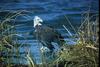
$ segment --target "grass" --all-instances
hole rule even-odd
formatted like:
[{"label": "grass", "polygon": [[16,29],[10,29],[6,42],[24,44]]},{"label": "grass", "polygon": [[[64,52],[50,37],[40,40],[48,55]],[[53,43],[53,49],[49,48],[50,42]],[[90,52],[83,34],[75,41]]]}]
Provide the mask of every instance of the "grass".
[{"label": "grass", "polygon": [[[14,67],[19,66],[26,66],[28,65],[21,64],[20,61],[22,59],[27,60],[27,58],[23,57],[21,53],[20,52],[20,48],[23,47],[28,46],[26,44],[22,44],[18,43],[18,41],[16,37],[15,37],[17,33],[15,29],[16,26],[21,26],[19,25],[11,25],[15,23],[10,24],[11,21],[16,19],[17,16],[22,15],[20,14],[24,11],[19,11],[13,14],[9,14],[8,12],[8,14],[5,18],[4,16],[4,20],[1,20],[0,25],[0,63],[1,67],[11,67],[16,66]],[[26,46],[23,46],[24,45]]]},{"label": "grass", "polygon": [[[8,14],[6,17],[6,19],[0,22],[0,63],[1,67],[17,67],[15,66],[20,67],[98,67],[99,63],[99,45],[98,41],[99,37],[98,32],[99,31],[98,24],[99,20],[98,22],[98,15],[94,15],[90,16],[89,13],[86,13],[85,15],[85,19],[83,19],[82,24],[78,28],[77,32],[74,27],[71,23],[67,17],[65,17],[67,20],[69,24],[75,32],[78,35],[74,36],[72,35],[70,31],[69,32],[67,28],[64,24],[63,26],[64,28],[69,34],[72,38],[77,37],[78,39],[76,44],[74,45],[66,45],[62,46],[63,50],[56,54],[57,59],[56,59],[51,62],[46,61],[45,59],[46,59],[44,54],[42,52],[41,54],[41,58],[43,58],[42,60],[43,64],[36,64],[35,60],[33,59],[35,59],[31,54],[29,50],[25,52],[25,56],[23,58],[22,56],[19,49],[24,46],[24,47],[28,47],[23,45],[27,45],[25,44],[19,44],[16,38],[16,41],[14,41],[15,36],[14,38],[14,36],[17,32],[15,30],[16,25],[15,27],[15,25],[11,25],[7,22],[11,22],[9,21],[14,18],[16,19],[18,16],[22,16],[24,14],[20,14],[24,11],[21,11],[17,12],[13,15]],[[10,61],[15,61],[17,62],[21,60],[21,59],[25,59],[26,62],[28,62],[28,64],[23,64],[19,62],[20,63],[16,64]],[[24,16],[29,18],[29,16],[25,16],[27,15]],[[19,26],[18,24],[17,26]]]},{"label": "grass", "polygon": [[96,19],[93,21],[88,14],[86,14],[87,16],[86,18],[80,26],[79,29],[77,33],[79,40],[76,41],[78,42],[74,45],[68,45],[64,46],[64,50],[60,52],[59,58],[52,63],[51,66],[52,67],[98,67],[99,63],[99,49],[98,45],[99,47],[98,39],[99,35],[98,37],[98,20],[96,16]]}]

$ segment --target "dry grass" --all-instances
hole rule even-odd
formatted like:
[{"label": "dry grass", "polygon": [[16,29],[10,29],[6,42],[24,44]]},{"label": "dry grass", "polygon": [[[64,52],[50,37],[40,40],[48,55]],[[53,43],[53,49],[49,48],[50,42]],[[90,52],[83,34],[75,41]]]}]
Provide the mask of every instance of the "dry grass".
[{"label": "dry grass", "polygon": [[[42,58],[43,62],[44,63],[39,65],[35,63],[34,59],[35,58],[30,56],[31,54],[31,52],[30,54],[28,50],[28,55],[26,52],[26,56],[24,58],[28,63],[28,65],[18,64],[13,64],[9,61],[13,61],[14,55],[13,57],[14,50],[15,48],[15,53],[17,58],[16,62],[20,61],[21,53],[20,55],[19,48],[20,48],[22,44],[18,44],[16,41],[16,44],[13,40],[13,36],[17,33],[16,32],[14,29],[16,26],[11,25],[7,23],[7,22],[11,20],[15,17],[15,19],[19,16],[20,16],[24,15],[27,19],[28,18],[30,17],[21,13],[24,11],[20,11],[18,12],[13,15],[8,14],[6,17],[6,19],[1,22],[0,23],[0,63],[1,67],[5,66],[10,67],[14,67],[18,66],[23,67],[98,67],[99,61],[98,62],[99,55],[98,57],[99,53],[99,46],[98,41],[99,37],[98,33],[99,29],[98,26],[98,22],[99,22],[97,17],[99,16],[97,15],[89,16],[89,13],[87,13],[85,14],[85,18],[81,25],[80,26],[78,31],[77,32],[70,22],[66,16],[66,18],[74,31],[76,32],[78,40],[77,39],[77,44],[73,45],[64,45],[63,48],[64,48],[62,52],[57,53],[57,57],[58,57],[57,59],[50,63],[47,62],[49,61],[44,61],[43,59],[45,59],[45,57],[41,52],[41,58]],[[71,37],[75,37],[76,36],[72,36],[71,32],[69,32],[67,28],[63,25],[63,26],[71,36]],[[91,20],[95,17],[97,18],[95,20]],[[17,26],[19,26],[18,24]]]}]

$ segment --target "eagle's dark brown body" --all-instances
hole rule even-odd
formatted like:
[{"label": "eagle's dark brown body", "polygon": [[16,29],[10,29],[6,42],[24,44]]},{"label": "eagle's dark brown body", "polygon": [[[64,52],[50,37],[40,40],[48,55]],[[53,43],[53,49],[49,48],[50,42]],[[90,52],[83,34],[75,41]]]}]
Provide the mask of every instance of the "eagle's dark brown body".
[{"label": "eagle's dark brown body", "polygon": [[36,33],[38,40],[44,45],[42,46],[48,47],[52,52],[54,48],[54,45],[53,47],[52,42],[54,42],[59,43],[57,44],[61,46],[64,42],[64,40],[62,36],[60,36],[62,35],[58,33],[58,32],[51,28],[47,26],[43,25],[37,25],[35,28],[35,35]]}]

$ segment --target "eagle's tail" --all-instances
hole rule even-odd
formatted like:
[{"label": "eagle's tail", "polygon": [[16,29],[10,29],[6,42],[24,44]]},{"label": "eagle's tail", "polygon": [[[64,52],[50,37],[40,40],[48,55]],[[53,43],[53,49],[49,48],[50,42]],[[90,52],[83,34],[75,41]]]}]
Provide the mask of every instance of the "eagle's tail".
[{"label": "eagle's tail", "polygon": [[66,44],[66,41],[63,39],[65,38],[60,35],[59,38],[60,46],[62,46]]},{"label": "eagle's tail", "polygon": [[56,31],[56,35],[57,39],[58,42],[57,42],[60,47],[61,47],[66,44],[66,41],[65,41],[63,36],[59,33]]}]

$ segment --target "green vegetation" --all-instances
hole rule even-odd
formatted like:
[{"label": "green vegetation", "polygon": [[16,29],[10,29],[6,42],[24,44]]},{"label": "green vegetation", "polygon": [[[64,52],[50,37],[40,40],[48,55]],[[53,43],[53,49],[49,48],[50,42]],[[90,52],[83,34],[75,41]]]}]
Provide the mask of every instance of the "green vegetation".
[{"label": "green vegetation", "polygon": [[7,17],[4,18],[4,20],[1,20],[0,25],[0,66],[3,67],[9,67],[18,66],[22,66],[22,64],[20,62],[21,59],[25,59],[26,61],[25,56],[24,58],[20,52],[19,53],[20,49],[19,51],[20,47],[23,47],[24,44],[22,44],[18,43],[18,41],[16,37],[17,31],[16,33],[15,28],[16,26],[10,24],[11,20],[18,16],[21,12],[18,12],[16,13],[12,15],[13,14],[8,14]]},{"label": "green vegetation", "polygon": [[90,18],[88,14],[86,14],[86,18],[85,19],[81,25],[79,29],[77,35],[78,33],[78,38],[80,39],[78,39],[76,44],[74,45],[67,45],[63,47],[64,49],[64,50],[60,52],[59,58],[52,63],[50,67],[98,67],[99,63],[99,50],[98,35],[98,30],[99,32],[98,25],[98,20],[97,16],[95,21],[92,20],[93,18],[93,16],[91,16],[92,18]]},{"label": "green vegetation", "polygon": [[[32,57],[30,52],[29,50],[26,52],[24,57],[21,56],[23,55],[19,52],[19,48],[22,47],[28,47],[26,46],[21,46],[26,44],[19,44],[17,40],[18,39],[14,37],[17,32],[15,31],[15,27],[17,26],[11,25],[9,24],[10,20],[15,17],[21,15],[21,12],[18,12],[13,15],[9,16],[4,20],[0,22],[0,66],[3,67],[17,67],[15,66],[20,67],[98,67],[99,63],[99,45],[98,41],[99,37],[98,32],[99,31],[98,24],[98,16],[96,15],[89,16],[89,13],[86,13],[85,15],[85,19],[83,19],[82,23],[78,29],[78,31],[75,31],[75,29],[74,30],[76,33],[78,35],[74,36],[71,37],[75,38],[78,38],[77,43],[74,45],[66,45],[62,46],[63,50],[56,54],[56,57],[59,57],[53,61],[49,63],[46,61],[42,61],[45,63],[43,64],[36,64],[34,60],[34,57]],[[17,63],[17,64],[13,62],[13,61],[17,62],[21,60],[21,59],[25,59],[28,64],[28,65],[23,64],[21,63]],[[42,56],[45,60],[45,56],[43,55]],[[72,24],[71,27],[73,28]],[[95,19],[92,18],[96,17],[95,18]]]}]

